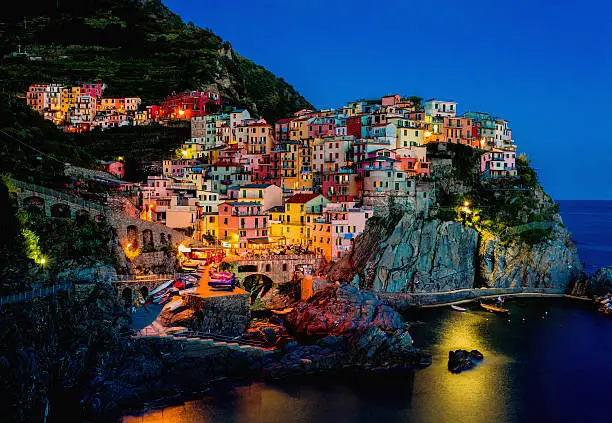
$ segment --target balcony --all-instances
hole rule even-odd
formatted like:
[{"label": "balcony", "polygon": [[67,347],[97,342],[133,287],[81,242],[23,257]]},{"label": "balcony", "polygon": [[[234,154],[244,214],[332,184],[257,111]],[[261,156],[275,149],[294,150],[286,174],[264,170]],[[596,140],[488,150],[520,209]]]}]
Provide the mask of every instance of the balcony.
[{"label": "balcony", "polygon": [[338,159],[330,158],[328,157],[324,159],[324,163],[333,163],[340,159]]},{"label": "balcony", "polygon": [[238,212],[232,212],[231,215],[234,216],[266,216],[269,214],[264,212],[258,211],[251,211],[243,212],[245,211],[242,211]]},{"label": "balcony", "polygon": [[184,190],[197,190],[197,186],[195,184],[187,183],[170,183],[168,187],[169,189]]}]

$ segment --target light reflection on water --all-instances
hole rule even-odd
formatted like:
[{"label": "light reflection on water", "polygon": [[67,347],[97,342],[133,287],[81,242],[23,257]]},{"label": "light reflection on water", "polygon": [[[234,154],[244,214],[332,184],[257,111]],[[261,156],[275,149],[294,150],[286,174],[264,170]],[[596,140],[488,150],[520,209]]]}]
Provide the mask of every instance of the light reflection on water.
[{"label": "light reflection on water", "polygon": [[[433,353],[433,364],[428,368],[407,373],[381,374],[373,376],[318,377],[272,385],[259,383],[210,396],[178,406],[148,412],[142,416],[124,418],[123,423],[190,423],[203,422],[226,423],[268,423],[303,422],[330,423],[353,422],[434,422],[451,423],[610,421],[607,404],[608,380],[612,380],[612,366],[608,365],[612,352],[612,320],[593,312],[590,306],[563,301],[526,300],[507,303],[513,312],[510,318],[480,311],[475,305],[469,313],[459,313],[446,309],[422,311],[407,316],[408,320],[420,320],[426,324],[411,329],[416,345]],[[447,371],[448,351],[460,348],[481,350],[486,359],[473,369],[456,375]]]}]

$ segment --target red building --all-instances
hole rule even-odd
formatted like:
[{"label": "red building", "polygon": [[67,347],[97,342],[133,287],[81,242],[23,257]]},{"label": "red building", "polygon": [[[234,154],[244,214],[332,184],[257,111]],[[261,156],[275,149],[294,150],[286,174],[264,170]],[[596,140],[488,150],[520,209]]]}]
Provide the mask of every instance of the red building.
[{"label": "red building", "polygon": [[352,117],[347,117],[346,122],[346,135],[350,136],[354,136],[356,138],[361,138],[361,116],[350,116]]},{"label": "red building", "polygon": [[290,124],[293,118],[287,118],[279,120],[275,124],[275,139],[277,143],[281,141],[285,141],[290,139],[289,138]]},{"label": "red building", "polygon": [[222,103],[219,95],[210,91],[188,91],[180,94],[174,93],[166,98],[158,107],[153,106],[151,109],[151,118],[156,120],[165,119],[182,119],[189,120],[193,117],[208,114],[206,106],[209,102],[218,105]]}]

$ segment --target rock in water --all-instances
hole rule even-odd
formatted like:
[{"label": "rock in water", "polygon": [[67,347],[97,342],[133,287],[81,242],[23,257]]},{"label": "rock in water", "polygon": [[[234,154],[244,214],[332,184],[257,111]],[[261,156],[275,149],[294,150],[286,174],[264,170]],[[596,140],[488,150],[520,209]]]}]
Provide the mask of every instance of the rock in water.
[{"label": "rock in water", "polygon": [[471,353],[473,359],[480,361],[484,359],[484,357],[482,353],[477,350],[473,350],[469,353]]},{"label": "rock in water", "polygon": [[458,350],[449,352],[448,370],[454,373],[459,373],[465,370],[471,369],[474,365],[474,359],[479,361],[484,358],[483,354],[476,350],[469,352],[465,350]]}]

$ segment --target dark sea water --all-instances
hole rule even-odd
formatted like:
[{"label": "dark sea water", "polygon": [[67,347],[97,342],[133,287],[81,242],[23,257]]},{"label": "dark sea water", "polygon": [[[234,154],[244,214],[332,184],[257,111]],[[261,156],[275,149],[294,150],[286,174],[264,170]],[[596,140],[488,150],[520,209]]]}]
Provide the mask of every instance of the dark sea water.
[{"label": "dark sea water", "polygon": [[560,213],[567,228],[572,232],[574,241],[576,242],[581,259],[585,264],[585,270],[589,273],[594,273],[599,267],[612,266],[612,201],[560,201]]},{"label": "dark sea water", "polygon": [[[561,299],[521,299],[506,302],[512,313],[509,318],[488,313],[472,304],[468,313],[458,313],[446,307],[419,311],[406,315],[407,320],[417,322],[411,330],[416,345],[433,354],[433,363],[430,367],[401,374],[393,373],[367,377],[362,375],[317,377],[276,384],[259,383],[235,388],[180,405],[123,418],[124,423],[144,422],[149,423],[267,423],[306,422],[321,423],[363,422],[385,423],[400,422],[479,423],[506,422],[612,422],[612,318],[597,313],[590,302]],[[612,202],[561,202],[561,211],[565,224],[574,234],[582,259],[591,271],[595,266],[612,265]],[[485,356],[485,360],[473,369],[458,375],[450,374],[447,369],[448,351],[456,348],[479,349]]]}]

